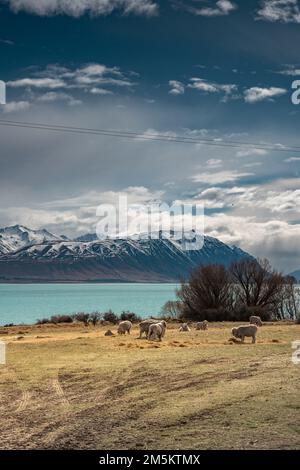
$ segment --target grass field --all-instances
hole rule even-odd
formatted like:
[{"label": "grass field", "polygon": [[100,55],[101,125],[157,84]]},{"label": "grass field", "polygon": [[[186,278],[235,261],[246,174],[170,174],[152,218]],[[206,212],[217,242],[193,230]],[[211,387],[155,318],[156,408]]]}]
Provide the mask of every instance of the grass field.
[{"label": "grass field", "polygon": [[208,331],[178,332],[178,325],[169,326],[163,343],[154,343],[137,339],[139,329],[135,326],[130,336],[103,337],[107,327],[85,327],[78,325],[49,325],[0,329],[0,338],[7,343],[7,366],[0,366],[0,400],[1,414],[0,449],[215,449],[300,449],[300,365],[294,365],[291,360],[291,341],[300,340],[300,326],[287,323],[264,325],[259,331],[257,344],[233,344],[229,343],[231,323],[211,324]]}]

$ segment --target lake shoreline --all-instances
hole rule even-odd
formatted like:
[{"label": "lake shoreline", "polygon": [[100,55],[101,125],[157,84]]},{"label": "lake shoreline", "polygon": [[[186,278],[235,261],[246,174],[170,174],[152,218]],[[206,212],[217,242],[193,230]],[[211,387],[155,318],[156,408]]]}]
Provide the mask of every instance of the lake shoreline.
[{"label": "lake shoreline", "polygon": [[176,289],[180,286],[177,283],[91,283],[82,283],[0,283],[0,325],[13,323],[18,324],[24,323],[29,324],[35,323],[38,319],[48,318],[54,315],[71,315],[80,312],[85,312],[89,313],[97,311],[104,312],[111,310],[119,315],[124,311],[133,312],[142,318],[158,315],[167,301],[176,299]]}]

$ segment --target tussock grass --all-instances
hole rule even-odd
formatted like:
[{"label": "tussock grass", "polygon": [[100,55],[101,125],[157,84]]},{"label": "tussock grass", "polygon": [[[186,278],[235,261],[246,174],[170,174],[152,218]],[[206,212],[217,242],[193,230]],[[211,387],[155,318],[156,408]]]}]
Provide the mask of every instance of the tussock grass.
[{"label": "tussock grass", "polygon": [[[137,339],[138,328],[134,327],[131,336],[104,337],[107,327],[84,327],[77,324],[21,326],[4,329],[8,332],[1,337],[7,344],[7,366],[0,366],[0,404],[1,412],[0,449],[18,448],[27,449],[47,448],[60,449],[206,449],[287,449],[300,448],[300,367],[291,362],[291,342],[300,338],[300,326],[288,323],[268,324],[259,329],[258,344],[234,344],[229,341],[232,323],[211,324],[208,331],[178,332],[178,325],[171,325],[162,344]],[[22,339],[16,340],[22,334]]]}]

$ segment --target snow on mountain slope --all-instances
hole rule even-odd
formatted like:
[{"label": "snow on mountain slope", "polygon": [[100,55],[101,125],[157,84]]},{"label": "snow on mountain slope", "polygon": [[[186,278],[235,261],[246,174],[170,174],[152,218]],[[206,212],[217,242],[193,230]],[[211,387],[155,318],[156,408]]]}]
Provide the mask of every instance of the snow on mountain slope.
[{"label": "snow on mountain slope", "polygon": [[300,282],[300,269],[295,271],[291,273],[290,272],[290,276],[294,277],[297,281],[299,284]]},{"label": "snow on mountain slope", "polygon": [[0,254],[8,254],[25,247],[38,243],[40,243],[60,240],[61,238],[51,233],[44,229],[38,230],[33,230],[28,228],[21,225],[12,226],[0,229]]},{"label": "snow on mountain slope", "polygon": [[98,241],[76,241],[64,240],[43,230],[37,231],[32,231],[23,227],[15,227],[1,230],[2,240],[10,242],[9,249],[0,254],[0,280],[5,281],[62,281],[132,281],[136,282],[163,281],[177,281],[182,278],[188,276],[191,270],[200,265],[216,263],[228,266],[234,261],[251,256],[237,247],[231,247],[214,238],[198,236],[197,240],[199,249],[190,250],[186,240],[169,240],[164,238],[152,239],[122,239]]}]

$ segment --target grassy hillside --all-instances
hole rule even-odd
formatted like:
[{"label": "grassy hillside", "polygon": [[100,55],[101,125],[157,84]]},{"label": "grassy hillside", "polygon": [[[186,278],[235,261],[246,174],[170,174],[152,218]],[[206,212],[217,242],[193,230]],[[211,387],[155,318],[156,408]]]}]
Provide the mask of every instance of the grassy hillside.
[{"label": "grassy hillside", "polygon": [[0,338],[7,342],[7,366],[0,366],[0,402],[1,412],[0,449],[16,448],[135,449],[256,449],[300,449],[300,367],[291,363],[291,342],[300,338],[300,326],[286,323],[265,325],[259,329],[258,344],[232,344],[228,341],[232,324],[212,324],[208,331],[195,331],[180,334],[176,325],[169,327],[163,343],[151,343],[146,340],[139,340],[137,327],[126,337],[104,337],[105,327],[84,327],[77,325],[18,327],[0,329]]}]

